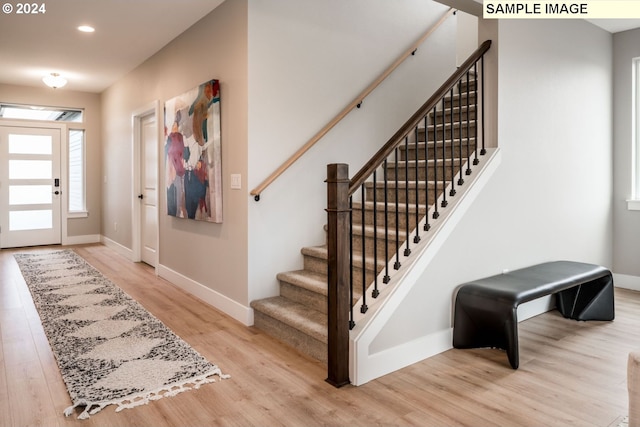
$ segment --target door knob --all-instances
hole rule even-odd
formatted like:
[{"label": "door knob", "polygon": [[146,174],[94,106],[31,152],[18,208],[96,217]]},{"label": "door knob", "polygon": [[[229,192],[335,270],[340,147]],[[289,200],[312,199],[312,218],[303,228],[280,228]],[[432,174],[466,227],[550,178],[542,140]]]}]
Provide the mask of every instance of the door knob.
[{"label": "door knob", "polygon": [[61,192],[57,190],[55,191],[54,192],[55,195],[59,195],[60,193]]},{"label": "door knob", "polygon": [[139,194],[138,197],[138,198],[142,200],[144,197],[144,195],[143,194]]}]

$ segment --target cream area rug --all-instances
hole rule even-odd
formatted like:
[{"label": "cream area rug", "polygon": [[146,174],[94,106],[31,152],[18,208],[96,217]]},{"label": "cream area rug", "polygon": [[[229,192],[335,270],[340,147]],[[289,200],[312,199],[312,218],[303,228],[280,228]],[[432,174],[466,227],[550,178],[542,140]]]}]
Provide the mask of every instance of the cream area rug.
[{"label": "cream area rug", "polygon": [[217,366],[209,362],[142,307],[72,250],[49,250],[14,254],[31,293],[73,404],[64,411],[66,416],[72,415],[77,407],[85,407],[78,418],[85,419],[109,405],[118,405],[116,411],[137,406],[213,382],[215,378],[228,379]]}]

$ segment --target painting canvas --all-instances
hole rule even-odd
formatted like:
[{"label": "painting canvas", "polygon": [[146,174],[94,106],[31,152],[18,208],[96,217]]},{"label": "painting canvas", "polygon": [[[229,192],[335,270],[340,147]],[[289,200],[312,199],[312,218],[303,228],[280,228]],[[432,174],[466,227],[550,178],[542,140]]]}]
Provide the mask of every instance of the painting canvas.
[{"label": "painting canvas", "polygon": [[222,223],[222,184],[221,161],[220,104],[220,86],[218,80],[210,80],[183,94],[167,101],[165,105],[165,163],[166,203],[168,215],[177,217],[218,223]]}]

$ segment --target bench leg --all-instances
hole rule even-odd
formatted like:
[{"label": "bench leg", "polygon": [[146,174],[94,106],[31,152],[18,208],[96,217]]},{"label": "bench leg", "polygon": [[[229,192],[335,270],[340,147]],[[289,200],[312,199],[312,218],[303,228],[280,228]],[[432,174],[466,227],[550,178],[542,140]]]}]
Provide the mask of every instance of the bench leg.
[{"label": "bench leg", "polygon": [[589,320],[604,320],[608,321],[613,320],[615,316],[614,301],[614,286],[612,276],[610,275],[574,287],[557,293],[557,308],[565,318],[584,321]]},{"label": "bench leg", "polygon": [[453,339],[453,348],[498,348],[506,350],[509,362],[513,369],[517,369],[519,365],[517,307],[502,304],[497,301],[474,297],[467,299],[465,295],[458,295],[455,305]]},{"label": "bench leg", "polygon": [[513,369],[518,369],[519,365],[519,355],[518,332],[517,309],[515,306],[509,316],[508,315],[504,322],[504,333],[507,341],[506,350],[509,362]]}]

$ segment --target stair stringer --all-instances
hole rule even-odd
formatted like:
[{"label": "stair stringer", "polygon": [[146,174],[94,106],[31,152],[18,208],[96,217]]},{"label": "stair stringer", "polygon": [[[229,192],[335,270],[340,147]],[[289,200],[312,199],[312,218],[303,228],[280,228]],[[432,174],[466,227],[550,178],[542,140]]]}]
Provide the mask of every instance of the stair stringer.
[{"label": "stair stringer", "polygon": [[430,232],[431,237],[415,247],[410,258],[405,258],[402,269],[395,274],[391,284],[386,287],[376,299],[368,299],[369,310],[364,314],[357,313],[355,318],[356,326],[350,332],[349,352],[350,356],[350,380],[353,385],[361,385],[367,382],[452,348],[452,328],[445,329],[373,354],[369,351],[372,343],[412,289],[420,284],[416,283],[452,232],[500,165],[501,155],[499,148],[492,148],[480,159],[484,165],[471,176],[466,177],[467,182],[461,187],[457,187],[458,195],[449,199],[449,206],[441,211],[441,216]]}]

